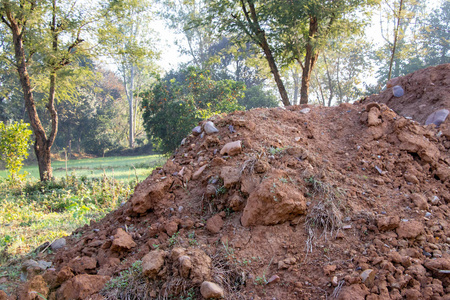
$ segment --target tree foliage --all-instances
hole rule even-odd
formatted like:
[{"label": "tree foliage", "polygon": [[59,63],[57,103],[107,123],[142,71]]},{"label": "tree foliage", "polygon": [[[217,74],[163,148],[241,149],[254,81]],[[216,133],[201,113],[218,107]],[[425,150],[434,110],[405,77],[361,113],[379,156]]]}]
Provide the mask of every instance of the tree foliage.
[{"label": "tree foliage", "polygon": [[309,86],[312,73],[320,53],[324,48],[330,38],[336,38],[344,33],[352,33],[361,28],[361,23],[357,13],[363,11],[366,6],[376,3],[376,1],[368,0],[348,0],[326,1],[309,0],[289,1],[266,1],[242,0],[238,1],[211,1],[205,22],[211,23],[216,27],[219,34],[226,33],[241,37],[246,36],[248,40],[253,42],[261,48],[269,65],[280,93],[284,105],[290,104],[284,85],[279,74],[279,64],[291,64],[294,60],[298,62],[302,70],[301,98],[300,103],[307,103]]},{"label": "tree foliage", "polygon": [[165,78],[158,80],[152,89],[142,94],[143,102],[143,111],[144,125],[149,139],[153,140],[163,152],[171,152],[179,145],[181,141],[193,128],[200,120],[208,118],[215,114],[226,112],[227,113],[244,108],[238,104],[238,99],[243,97],[244,93],[244,87],[243,83],[227,80],[214,81],[211,77],[209,71],[203,71],[194,67],[190,67],[186,69],[168,74]]}]

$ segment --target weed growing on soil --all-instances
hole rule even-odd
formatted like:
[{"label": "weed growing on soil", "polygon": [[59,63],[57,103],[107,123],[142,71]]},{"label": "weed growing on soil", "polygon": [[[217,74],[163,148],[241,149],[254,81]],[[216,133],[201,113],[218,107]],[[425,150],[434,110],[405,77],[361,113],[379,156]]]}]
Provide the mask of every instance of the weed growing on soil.
[{"label": "weed growing on soil", "polygon": [[119,276],[113,278],[107,282],[101,293],[106,299],[153,299],[150,295],[150,291],[147,285],[148,279],[143,275],[142,270],[142,261],[138,260],[132,264],[130,268],[121,272]]},{"label": "weed growing on soil", "polygon": [[171,247],[175,245],[177,242],[178,244],[178,240],[179,232],[174,233],[168,240],[170,248]]},{"label": "weed growing on soil", "polygon": [[198,245],[198,241],[195,238],[195,233],[193,230],[192,232],[188,234],[189,241],[189,245],[194,246]]},{"label": "weed growing on soil", "polygon": [[269,149],[269,153],[272,155],[276,155],[281,153],[288,148],[284,147],[279,148],[281,147],[273,148],[275,147],[270,147]]}]

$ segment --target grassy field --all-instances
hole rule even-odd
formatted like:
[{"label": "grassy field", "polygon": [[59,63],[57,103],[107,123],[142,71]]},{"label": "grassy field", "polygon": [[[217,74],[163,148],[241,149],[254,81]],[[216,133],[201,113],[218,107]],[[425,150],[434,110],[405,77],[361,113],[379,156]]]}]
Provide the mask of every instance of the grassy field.
[{"label": "grassy field", "polygon": [[[67,160],[67,173],[66,170],[66,161],[52,161],[53,174],[56,179],[58,179],[75,174],[78,177],[95,178],[99,178],[105,175],[120,180],[129,180],[137,176],[141,181],[146,178],[156,166],[160,166],[165,163],[166,157],[159,155],[151,155],[147,156],[115,157],[96,158],[73,160]],[[31,165],[29,166],[24,166],[21,173],[25,172],[29,173],[29,180],[37,180],[39,177],[38,165]],[[9,173],[5,170],[0,170],[0,178],[7,178]]]},{"label": "grassy field", "polygon": [[[88,223],[92,219],[98,220],[127,200],[133,191],[136,184],[146,178],[155,167],[163,165],[166,159],[164,156],[153,155],[134,157],[114,157],[74,160],[68,161],[66,170],[65,161],[52,162],[55,180],[44,184],[38,181],[38,171],[37,166],[28,166],[22,169],[29,173],[25,182],[12,184],[6,179],[9,174],[5,171],[0,171],[0,277],[7,276],[14,280],[18,272],[12,272],[11,266],[18,259],[33,257],[32,250],[46,242],[51,242],[60,237],[71,234],[73,230]],[[0,284],[0,289],[6,288]]]}]

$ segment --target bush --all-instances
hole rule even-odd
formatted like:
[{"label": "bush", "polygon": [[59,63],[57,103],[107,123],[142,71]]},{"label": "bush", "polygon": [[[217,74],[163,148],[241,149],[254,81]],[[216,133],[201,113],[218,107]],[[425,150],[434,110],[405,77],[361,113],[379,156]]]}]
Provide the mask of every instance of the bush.
[{"label": "bush", "polygon": [[30,138],[32,131],[28,128],[29,124],[22,121],[18,122],[13,122],[6,126],[3,122],[0,122],[0,146],[1,158],[10,174],[8,178],[12,181],[18,178],[18,174],[23,165],[23,160],[28,157],[28,149],[30,142]]},{"label": "bush", "polygon": [[143,102],[142,102],[144,125],[148,138],[162,151],[166,153],[175,150],[182,140],[200,120],[209,118],[213,115],[225,112],[227,113],[244,109],[244,107],[238,104],[238,99],[244,97],[244,84],[231,80],[225,80],[215,81],[211,79],[209,72],[190,67],[177,73],[170,74],[163,79],[158,80],[153,89],[142,94]]}]

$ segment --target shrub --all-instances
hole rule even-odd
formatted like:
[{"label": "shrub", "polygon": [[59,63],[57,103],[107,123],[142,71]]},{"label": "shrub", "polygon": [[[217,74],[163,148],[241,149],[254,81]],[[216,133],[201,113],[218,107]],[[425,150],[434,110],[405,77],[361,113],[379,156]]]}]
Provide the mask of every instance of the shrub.
[{"label": "shrub", "polygon": [[178,146],[181,141],[200,120],[208,118],[215,114],[226,112],[227,113],[244,109],[244,107],[238,104],[238,99],[244,97],[244,84],[231,80],[224,80],[216,81],[211,78],[209,71],[204,71],[190,67],[185,70],[175,73],[170,74],[163,79],[159,79],[152,89],[142,94],[143,102],[142,102],[144,125],[148,137],[158,147],[164,152],[171,152]]},{"label": "shrub", "polygon": [[32,131],[28,128],[29,124],[22,121],[18,122],[13,122],[8,125],[0,121],[0,146],[1,158],[10,174],[8,178],[12,181],[18,178],[18,174],[23,165],[23,160],[28,157],[28,149],[30,142],[30,138]]}]

